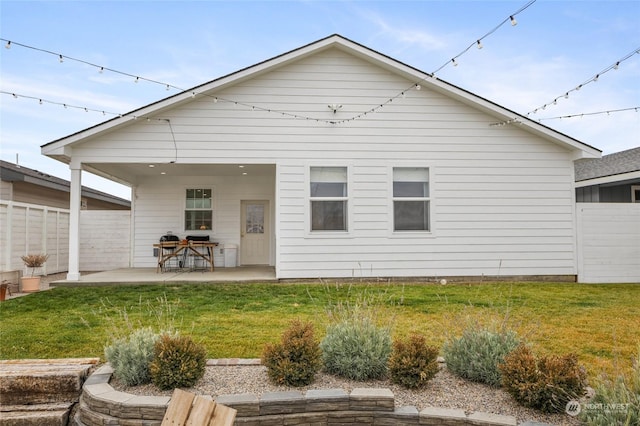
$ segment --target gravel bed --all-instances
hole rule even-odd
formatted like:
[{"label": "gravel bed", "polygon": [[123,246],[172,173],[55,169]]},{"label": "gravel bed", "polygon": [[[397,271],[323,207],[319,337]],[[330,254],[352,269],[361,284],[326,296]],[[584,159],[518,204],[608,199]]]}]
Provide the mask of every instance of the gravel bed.
[{"label": "gravel bed", "polygon": [[[414,406],[420,410],[429,407],[457,408],[465,410],[468,414],[475,411],[514,416],[520,423],[530,420],[561,426],[569,426],[580,425],[579,420],[564,414],[547,415],[538,411],[519,406],[505,391],[466,381],[455,376],[442,367],[439,372],[423,390],[408,390],[392,383],[388,380],[381,380],[362,382],[347,380],[319,372],[313,385],[297,388],[274,385],[269,380],[264,366],[208,366],[204,376],[195,387],[188,390],[194,393],[210,395],[215,398],[220,395],[249,393],[259,396],[267,392],[298,390],[303,392],[310,389],[324,389],[341,388],[348,392],[355,388],[369,387],[374,388],[388,388],[394,393],[396,406]],[[172,391],[164,392],[152,385],[125,387],[114,378],[110,384],[118,390],[138,395],[171,395]]]}]

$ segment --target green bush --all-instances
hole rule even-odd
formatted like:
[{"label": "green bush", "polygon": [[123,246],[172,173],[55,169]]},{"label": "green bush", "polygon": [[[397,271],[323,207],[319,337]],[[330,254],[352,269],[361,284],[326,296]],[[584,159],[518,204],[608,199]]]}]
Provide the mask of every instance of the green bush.
[{"label": "green bush", "polygon": [[438,371],[437,359],[438,353],[438,349],[427,345],[425,337],[417,334],[412,334],[406,341],[402,340],[396,340],[393,344],[393,350],[389,362],[389,370],[392,381],[405,387],[410,388],[418,388],[422,387],[435,376]]},{"label": "green bush", "polygon": [[466,328],[461,337],[448,339],[443,346],[443,354],[446,362],[447,368],[455,374],[463,378],[497,387],[501,385],[501,376],[497,365],[503,361],[505,356],[518,346],[519,340],[515,332],[507,330],[494,330],[478,325],[473,325]]},{"label": "green bush", "polygon": [[295,386],[303,386],[312,383],[322,364],[321,353],[319,342],[315,337],[313,325],[309,323],[303,323],[299,321],[293,321],[289,327],[283,334],[279,343],[265,345],[262,356],[262,362],[267,368],[268,377],[276,384]]},{"label": "green bush", "polygon": [[600,383],[596,386],[594,398],[583,405],[580,414],[580,419],[586,424],[592,426],[623,426],[640,425],[640,350],[639,350],[633,366],[632,374],[629,378],[619,374],[614,380],[602,376]]},{"label": "green bush", "polygon": [[151,381],[149,365],[153,358],[154,354],[154,346],[160,336],[155,333],[149,328],[142,328],[133,331],[129,336],[116,339],[113,343],[104,349],[105,358],[111,365],[114,370],[115,377],[126,385],[131,386],[148,383]]},{"label": "green bush", "polygon": [[364,380],[384,377],[387,372],[387,364],[391,350],[391,334],[389,329],[377,327],[370,317],[366,316],[359,318],[354,314],[351,318],[344,318],[341,322],[327,327],[326,335],[320,345],[322,352],[324,368],[329,373],[355,380]]},{"label": "green bush", "polygon": [[163,334],[156,343],[154,349],[154,358],[150,365],[150,372],[153,383],[159,388],[163,390],[168,390],[185,387],[192,387],[204,375],[206,364],[206,353],[204,347],[194,342],[190,337],[177,335]]},{"label": "green bush", "polygon": [[505,390],[513,396],[516,401],[525,406],[535,408],[548,413],[564,411],[568,402],[572,400],[577,400],[585,393],[586,379],[586,370],[578,363],[577,355],[571,354],[560,356],[546,356],[536,357],[528,346],[521,345],[505,357],[504,361],[499,367],[502,374],[502,382]]}]

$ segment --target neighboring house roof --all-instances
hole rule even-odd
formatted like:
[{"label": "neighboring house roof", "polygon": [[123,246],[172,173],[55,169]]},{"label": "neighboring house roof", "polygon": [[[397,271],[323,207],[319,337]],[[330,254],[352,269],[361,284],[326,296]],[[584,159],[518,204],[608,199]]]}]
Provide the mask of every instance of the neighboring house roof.
[{"label": "neighboring house roof", "polygon": [[610,182],[623,181],[640,177],[640,147],[606,155],[599,159],[586,159],[575,162],[575,181],[580,184],[577,186],[585,186],[593,184],[610,183]]},{"label": "neighboring house roof", "polygon": [[[194,93],[206,94],[215,92],[239,83],[329,48],[338,48],[416,83],[462,102],[493,116],[497,122],[505,122],[517,119],[517,125],[524,129],[554,143],[576,152],[576,158],[598,158],[601,154],[600,150],[485,99],[440,79],[341,36],[335,34],[267,60],[179,93],[107,121],[46,144],[41,147],[43,154],[68,164],[71,159],[65,147],[114,130],[132,123],[136,118],[155,115],[184,103],[192,102]],[[90,170],[97,174],[102,174],[99,170]],[[113,179],[114,175],[107,177]]]},{"label": "neighboring house roof", "polygon": [[[70,191],[70,182],[66,180],[41,172],[37,170],[4,161],[0,161],[0,176],[2,181],[13,182],[22,182],[32,184],[51,189],[69,193]],[[87,187],[83,186],[81,194],[84,197],[103,201],[131,208],[131,201]]]}]

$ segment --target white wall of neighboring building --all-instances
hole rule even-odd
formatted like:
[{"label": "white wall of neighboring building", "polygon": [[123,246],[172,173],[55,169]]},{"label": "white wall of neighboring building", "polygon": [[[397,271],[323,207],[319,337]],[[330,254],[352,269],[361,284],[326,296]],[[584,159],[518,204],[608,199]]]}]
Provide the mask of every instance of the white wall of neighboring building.
[{"label": "white wall of neighboring building", "polygon": [[640,283],[640,204],[622,203],[577,203],[578,244],[578,282],[593,283]]}]

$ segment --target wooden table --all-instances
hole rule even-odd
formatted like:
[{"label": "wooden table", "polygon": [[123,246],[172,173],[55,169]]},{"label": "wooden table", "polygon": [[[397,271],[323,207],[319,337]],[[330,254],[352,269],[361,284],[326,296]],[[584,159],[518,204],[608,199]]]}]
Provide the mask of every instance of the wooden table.
[{"label": "wooden table", "polygon": [[[171,259],[182,256],[185,261],[183,263],[181,268],[186,266],[186,260],[189,255],[202,259],[209,265],[209,269],[212,273],[214,270],[214,248],[219,244],[214,242],[188,241],[190,242],[161,242],[153,245],[153,247],[158,249],[158,259],[157,272],[165,271],[165,263]],[[207,249],[202,251],[198,249]]]}]

